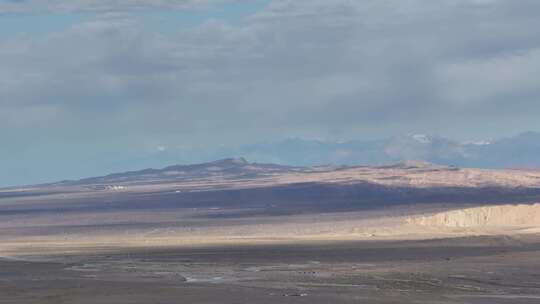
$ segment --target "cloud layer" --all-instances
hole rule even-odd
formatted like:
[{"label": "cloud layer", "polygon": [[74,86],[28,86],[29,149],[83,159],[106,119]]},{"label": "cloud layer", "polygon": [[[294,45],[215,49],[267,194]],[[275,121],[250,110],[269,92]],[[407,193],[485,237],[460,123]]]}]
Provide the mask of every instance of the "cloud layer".
[{"label": "cloud layer", "polygon": [[[173,28],[165,32],[152,30],[138,11],[156,8],[182,9],[207,6],[220,1],[70,1],[29,1],[0,1],[0,12],[60,12],[87,11],[102,12],[65,30],[44,35],[13,35],[0,41],[0,127],[2,140],[19,149],[33,150],[44,146],[50,155],[80,154],[82,143],[92,143],[88,157],[94,157],[98,152],[127,149],[143,149],[147,146],[203,145],[210,148],[223,144],[244,143],[287,136],[325,137],[334,139],[375,137],[417,131],[467,138],[496,137],[530,129],[539,130],[540,92],[540,20],[535,13],[540,10],[540,2],[533,0],[460,0],[438,1],[419,0],[361,1],[339,0],[274,0],[258,13],[233,23],[213,17],[194,26]],[[62,153],[59,147],[67,141],[76,144]],[[35,144],[24,143],[20,138],[40,138]],[[4,159],[18,159],[12,152],[4,152]]]}]

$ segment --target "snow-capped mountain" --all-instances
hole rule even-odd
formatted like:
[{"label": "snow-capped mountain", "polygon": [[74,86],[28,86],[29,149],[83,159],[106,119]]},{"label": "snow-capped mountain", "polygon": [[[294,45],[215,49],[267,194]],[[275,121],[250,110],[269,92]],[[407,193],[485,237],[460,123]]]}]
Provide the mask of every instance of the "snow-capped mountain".
[{"label": "snow-capped mountain", "polygon": [[540,133],[528,132],[516,136],[497,140],[483,140],[462,142],[439,136],[424,134],[407,134],[379,140],[355,140],[340,142],[301,139],[301,138],[288,139],[281,141],[244,146],[223,151],[228,157],[243,156],[253,161],[271,162],[292,165],[319,165],[324,164],[347,165],[375,165],[388,164],[406,160],[417,160],[440,164],[467,167],[492,168],[540,168]]},{"label": "snow-capped mountain", "polygon": [[385,165],[407,160],[416,160],[429,162],[437,164],[465,167],[490,168],[540,168],[540,133],[528,132],[516,136],[497,140],[491,140],[468,141],[462,142],[439,136],[423,134],[407,134],[384,139],[368,140],[331,141],[296,138],[290,138],[279,141],[258,143],[234,147],[222,147],[215,149],[169,149],[145,156],[133,161],[126,160],[122,163],[131,163],[131,168],[144,167],[162,167],[172,164],[202,163],[218,159],[244,157],[250,161],[261,163],[271,163],[296,166],[337,165]]}]

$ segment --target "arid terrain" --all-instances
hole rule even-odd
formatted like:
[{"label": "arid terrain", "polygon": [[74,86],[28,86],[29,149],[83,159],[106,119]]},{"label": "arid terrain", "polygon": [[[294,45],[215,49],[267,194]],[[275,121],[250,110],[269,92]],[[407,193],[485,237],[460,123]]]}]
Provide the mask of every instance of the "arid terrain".
[{"label": "arid terrain", "polygon": [[463,169],[413,162],[381,167],[294,167],[250,163],[242,159],[227,159],[205,164],[152,169],[80,180],[0,190],[0,303],[389,303],[540,303],[540,171]]}]

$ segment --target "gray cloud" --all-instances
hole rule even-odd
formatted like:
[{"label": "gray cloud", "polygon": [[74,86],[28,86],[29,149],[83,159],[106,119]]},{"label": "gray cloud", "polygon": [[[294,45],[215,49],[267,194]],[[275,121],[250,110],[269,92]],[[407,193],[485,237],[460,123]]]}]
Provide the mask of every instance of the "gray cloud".
[{"label": "gray cloud", "polygon": [[[499,98],[536,91],[540,43],[535,28],[540,22],[527,12],[539,6],[535,1],[512,5],[510,1],[448,1],[436,3],[428,1],[274,1],[267,9],[240,26],[231,26],[218,22],[212,22],[168,36],[149,31],[135,18],[102,18],[84,23],[65,32],[38,39],[30,38],[2,42],[2,92],[9,102],[27,105],[60,105],[70,110],[124,111],[126,106],[143,106],[157,103],[176,111],[207,116],[215,121],[207,107],[224,108],[219,117],[239,114],[234,109],[241,107],[251,115],[265,115],[270,123],[281,117],[288,123],[315,123],[319,120],[328,122],[355,123],[357,117],[363,120],[396,119],[403,115],[425,114],[445,107],[456,110],[473,108],[480,104],[488,106]],[[133,1],[118,1],[118,5],[137,6]],[[296,110],[293,115],[283,113],[287,108]]]},{"label": "gray cloud", "polygon": [[[165,34],[149,30],[137,15],[129,12],[101,15],[64,31],[39,37],[21,36],[0,40],[0,128],[11,130],[11,134],[47,134],[51,141],[73,140],[96,143],[96,150],[111,144],[135,149],[149,142],[169,146],[184,144],[216,145],[230,143],[241,143],[285,136],[346,137],[373,137],[420,130],[463,138],[496,137],[528,129],[539,129],[540,98],[540,20],[535,14],[540,8],[539,1],[481,0],[429,1],[425,0],[359,1],[336,0],[274,0],[262,11],[237,24],[214,20]],[[178,8],[210,4],[210,1],[110,1],[100,6],[94,1],[55,1],[51,2],[27,1],[25,10],[70,11],[78,10],[121,11],[125,8],[160,6]],[[24,4],[1,2],[0,11],[14,10]]]}]

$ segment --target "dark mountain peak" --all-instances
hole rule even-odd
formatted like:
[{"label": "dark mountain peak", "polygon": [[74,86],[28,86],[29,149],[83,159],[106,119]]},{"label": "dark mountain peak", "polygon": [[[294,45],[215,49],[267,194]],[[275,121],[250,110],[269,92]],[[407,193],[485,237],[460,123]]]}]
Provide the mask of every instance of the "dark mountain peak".
[{"label": "dark mountain peak", "polygon": [[243,166],[251,164],[244,158],[242,157],[239,158],[227,158],[211,162],[207,163],[208,165],[221,166]]},{"label": "dark mountain peak", "polygon": [[408,134],[390,139],[386,144],[384,148],[384,153],[392,160],[396,161],[413,159],[414,160],[421,160],[435,163],[452,164],[452,160],[461,160],[465,155],[464,147],[460,143],[438,136],[419,134]]},{"label": "dark mountain peak", "polygon": [[512,138],[510,138],[511,141],[520,145],[533,145],[538,146],[540,143],[540,133],[530,131],[528,132],[521,133],[516,136]]},{"label": "dark mountain peak", "polygon": [[184,171],[189,172],[193,171],[213,169],[214,170],[219,169],[223,169],[240,168],[246,166],[250,164],[246,159],[242,158],[227,158],[214,161],[196,164],[186,165],[175,165],[164,168],[159,171]]},{"label": "dark mountain peak", "polygon": [[536,138],[540,138],[540,132],[530,131],[526,131],[528,132],[523,132],[517,135],[516,137],[521,137]]},{"label": "dark mountain peak", "polygon": [[73,182],[80,184],[111,184],[147,181],[164,181],[162,180],[174,181],[187,180],[201,178],[208,178],[214,176],[220,176],[232,178],[244,178],[290,171],[299,169],[300,168],[279,165],[269,164],[250,163],[244,157],[238,158],[226,158],[210,162],[188,165],[175,165],[166,167],[162,169],[146,169],[142,170],[111,174],[106,176],[89,178]]},{"label": "dark mountain peak", "polygon": [[403,160],[393,164],[384,166],[380,166],[377,168],[385,168],[406,169],[428,169],[439,168],[443,166],[433,164],[433,163],[427,161],[419,160]]},{"label": "dark mountain peak", "polygon": [[528,132],[521,133],[516,136],[505,138],[494,142],[494,146],[499,149],[502,149],[506,151],[512,150],[513,151],[519,151],[519,153],[523,153],[534,154],[538,155],[540,147],[540,133],[530,131]]}]

